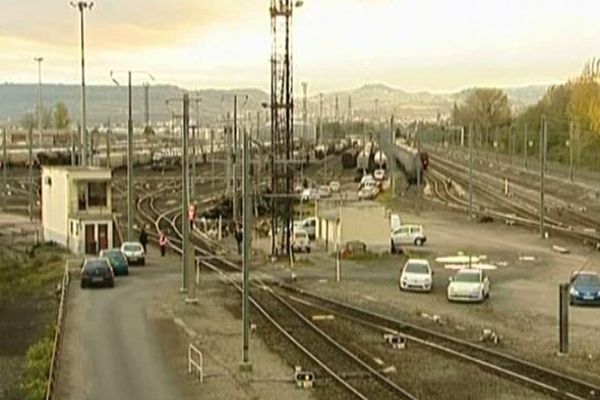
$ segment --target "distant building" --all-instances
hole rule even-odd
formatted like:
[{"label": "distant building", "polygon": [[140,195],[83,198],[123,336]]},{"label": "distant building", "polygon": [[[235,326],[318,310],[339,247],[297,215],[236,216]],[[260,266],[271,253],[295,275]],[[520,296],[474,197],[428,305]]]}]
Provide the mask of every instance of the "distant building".
[{"label": "distant building", "polygon": [[44,167],[42,171],[42,221],[43,237],[45,241],[52,241],[65,247],[75,254],[97,254],[99,250],[112,247],[113,243],[113,218],[111,196],[111,181],[112,175],[110,169],[89,167]]},{"label": "distant building", "polygon": [[369,251],[379,253],[388,252],[390,248],[390,232],[389,221],[385,207],[375,202],[367,201],[349,203],[342,205],[327,204],[326,202],[317,202],[316,211],[316,240],[329,251],[334,251],[336,243],[342,248],[349,242],[358,241],[364,243]]}]

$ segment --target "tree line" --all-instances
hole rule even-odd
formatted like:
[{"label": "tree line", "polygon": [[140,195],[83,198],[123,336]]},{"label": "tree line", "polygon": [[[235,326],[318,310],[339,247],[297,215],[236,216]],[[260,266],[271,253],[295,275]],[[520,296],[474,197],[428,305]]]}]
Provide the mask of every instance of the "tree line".
[{"label": "tree line", "polygon": [[466,127],[473,126],[475,133],[474,140],[475,146],[494,148],[499,152],[518,154],[528,151],[530,155],[536,156],[539,151],[539,134],[545,117],[548,134],[548,156],[550,160],[568,164],[572,145],[576,154],[576,163],[580,166],[591,168],[600,168],[600,84],[600,60],[593,59],[585,65],[580,75],[563,84],[551,86],[537,103],[519,112],[514,110],[507,96],[501,89],[491,88],[474,89],[461,103],[454,105],[451,118],[453,124]]},{"label": "tree line", "polygon": [[36,107],[36,111],[27,113],[22,117],[21,122],[22,127],[27,130],[35,130],[38,126],[38,119],[41,115],[41,124],[43,129],[51,129],[64,130],[69,128],[72,122],[69,115],[69,111],[66,105],[62,102],[59,102],[51,109],[42,108]]}]

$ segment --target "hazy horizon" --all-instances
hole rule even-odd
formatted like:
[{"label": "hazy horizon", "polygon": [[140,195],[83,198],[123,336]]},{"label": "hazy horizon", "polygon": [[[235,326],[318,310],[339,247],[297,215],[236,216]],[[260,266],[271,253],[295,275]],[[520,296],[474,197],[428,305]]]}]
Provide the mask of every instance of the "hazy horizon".
[{"label": "hazy horizon", "polygon": [[[596,54],[595,38],[600,36],[600,26],[593,17],[600,14],[600,2],[585,0],[540,3],[534,0],[508,0],[500,4],[470,0],[425,0],[415,3],[397,0],[306,0],[303,7],[294,12],[294,69],[296,91],[303,80],[309,82],[309,93],[353,90],[365,84],[380,83],[410,92],[449,93],[480,86],[511,87],[554,84],[564,82],[580,73],[584,63]],[[114,0],[98,0],[91,11],[86,12],[86,82],[91,85],[111,84],[108,71],[128,69],[149,71],[155,76],[157,84],[170,84],[189,89],[269,88],[270,27],[267,0],[234,1],[153,0],[121,2]],[[41,3],[35,0],[22,0],[17,3],[0,5],[0,82],[37,83],[37,67],[32,57],[44,56],[43,79],[44,83],[77,84],[80,80],[78,11],[70,7],[67,0]],[[136,85],[143,78],[134,78]]]}]

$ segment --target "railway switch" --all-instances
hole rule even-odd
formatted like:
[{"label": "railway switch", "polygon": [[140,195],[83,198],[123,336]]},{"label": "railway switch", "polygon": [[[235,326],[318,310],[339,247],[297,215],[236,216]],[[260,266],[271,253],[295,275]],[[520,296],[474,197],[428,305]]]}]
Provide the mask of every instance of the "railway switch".
[{"label": "railway switch", "polygon": [[313,387],[314,381],[314,373],[309,371],[302,371],[301,367],[297,366],[294,373],[294,380],[298,388],[309,389]]},{"label": "railway switch", "polygon": [[406,349],[406,346],[407,338],[399,334],[384,334],[384,339],[393,349],[398,350],[402,350]]}]

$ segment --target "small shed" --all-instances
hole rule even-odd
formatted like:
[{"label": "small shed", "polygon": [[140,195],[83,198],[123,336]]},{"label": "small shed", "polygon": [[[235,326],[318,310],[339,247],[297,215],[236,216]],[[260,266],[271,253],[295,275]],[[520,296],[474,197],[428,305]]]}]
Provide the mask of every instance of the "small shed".
[{"label": "small shed", "polygon": [[52,167],[43,167],[42,174],[42,220],[43,236],[45,241],[52,241],[64,246],[76,254],[94,254],[113,245],[113,217],[111,195],[111,184],[112,174],[111,169],[91,167]]},{"label": "small shed", "polygon": [[316,240],[325,246],[327,251],[335,249],[336,243],[340,248],[352,241],[359,241],[364,243],[369,251],[380,253],[390,250],[390,228],[385,207],[376,202],[353,202],[344,204],[337,204],[317,203],[315,213],[317,219],[316,230]]}]

